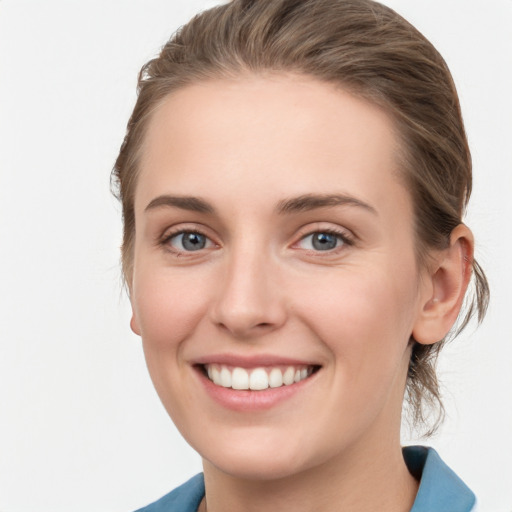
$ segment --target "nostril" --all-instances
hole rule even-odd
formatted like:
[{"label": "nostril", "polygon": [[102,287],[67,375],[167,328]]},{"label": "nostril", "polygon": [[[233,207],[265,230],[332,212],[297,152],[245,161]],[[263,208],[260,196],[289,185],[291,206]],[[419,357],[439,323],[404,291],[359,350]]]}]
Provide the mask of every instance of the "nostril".
[{"label": "nostril", "polygon": [[225,316],[224,318],[219,319],[215,322],[218,328],[223,331],[227,331],[237,337],[241,337],[245,338],[256,334],[271,331],[281,324],[277,322],[267,322],[269,321],[260,322],[252,316],[248,315],[237,315],[233,312],[230,317]]}]

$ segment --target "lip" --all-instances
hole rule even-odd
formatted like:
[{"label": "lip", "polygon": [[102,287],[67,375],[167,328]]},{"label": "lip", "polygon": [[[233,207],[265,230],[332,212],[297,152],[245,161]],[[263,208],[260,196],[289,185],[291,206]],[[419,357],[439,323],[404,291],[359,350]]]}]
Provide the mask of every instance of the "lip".
[{"label": "lip", "polygon": [[247,369],[260,367],[281,366],[321,366],[318,362],[301,359],[295,359],[287,357],[265,354],[247,356],[243,356],[231,354],[216,354],[197,358],[192,361],[191,365],[200,365],[215,364],[246,368]]},{"label": "lip", "polygon": [[314,366],[320,369],[321,365],[296,359],[266,355],[244,357],[223,354],[202,357],[195,360],[192,366],[203,388],[209,397],[224,408],[239,412],[254,412],[268,410],[288,400],[307,389],[316,379],[319,369],[306,379],[296,383],[279,387],[256,391],[248,390],[236,390],[216,385],[204,373],[203,366],[209,364],[215,364],[246,368],[251,368],[275,366]]}]

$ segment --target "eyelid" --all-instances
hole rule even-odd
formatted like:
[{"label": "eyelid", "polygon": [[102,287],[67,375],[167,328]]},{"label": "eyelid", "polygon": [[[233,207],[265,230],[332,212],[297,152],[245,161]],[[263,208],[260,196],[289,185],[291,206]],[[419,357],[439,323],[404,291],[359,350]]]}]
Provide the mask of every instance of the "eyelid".
[{"label": "eyelid", "polygon": [[[346,228],[322,222],[316,222],[302,227],[298,230],[290,247],[303,250],[303,251],[326,256],[336,254],[340,251],[355,244],[358,238],[351,231]],[[157,246],[162,246],[169,252],[179,256],[197,256],[211,250],[221,246],[216,237],[209,228],[201,224],[193,223],[182,223],[169,227],[155,241]],[[197,233],[207,238],[210,243],[207,247],[193,251],[178,250],[170,245],[169,242],[172,238],[184,233]],[[342,243],[339,247],[323,251],[312,249],[302,249],[298,246],[304,239],[318,233],[324,233],[333,235],[341,239]]]},{"label": "eyelid", "polygon": [[[192,224],[184,223],[173,226],[165,230],[162,235],[157,238],[156,245],[164,247],[169,252],[178,256],[190,256],[202,254],[206,251],[211,250],[219,246],[210,232],[211,231],[204,226],[196,224]],[[204,237],[209,241],[209,245],[207,247],[193,251],[180,250],[174,247],[170,244],[170,240],[179,235],[186,233],[196,233]]]},{"label": "eyelid", "polygon": [[322,233],[333,235],[341,239],[342,243],[340,247],[336,247],[330,250],[323,251],[311,249],[304,249],[302,250],[318,254],[322,253],[326,256],[330,254],[331,255],[340,251],[345,247],[354,245],[356,241],[355,235],[350,231],[348,229],[337,226],[328,225],[319,222],[312,225],[310,224],[301,228],[297,234],[296,241],[292,244],[292,248],[296,248],[300,242],[315,234]]}]

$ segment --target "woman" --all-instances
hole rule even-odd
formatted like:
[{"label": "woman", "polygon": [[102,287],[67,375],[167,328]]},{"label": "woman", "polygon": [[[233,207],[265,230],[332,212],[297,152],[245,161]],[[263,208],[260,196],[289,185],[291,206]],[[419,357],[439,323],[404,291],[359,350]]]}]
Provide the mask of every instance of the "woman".
[{"label": "woman", "polygon": [[443,414],[434,369],[435,357],[457,320],[472,275],[476,286],[475,302],[460,319],[460,330],[476,308],[481,320],[489,297],[485,277],[473,258],[474,237],[461,219],[471,191],[471,162],[455,88],[443,59],[426,39],[392,10],[369,0],[236,0],[198,15],[171,38],[158,57],[144,66],[139,79],[139,95],[113,175],[124,209],[123,267],[132,305],[132,330],[141,336],[150,375],[163,404],[185,438],[202,456],[204,472],[143,511],[188,511],[289,510],[470,511],[475,496],[430,448],[399,446],[403,395],[417,424],[426,424],[429,407],[438,404],[439,420]]}]

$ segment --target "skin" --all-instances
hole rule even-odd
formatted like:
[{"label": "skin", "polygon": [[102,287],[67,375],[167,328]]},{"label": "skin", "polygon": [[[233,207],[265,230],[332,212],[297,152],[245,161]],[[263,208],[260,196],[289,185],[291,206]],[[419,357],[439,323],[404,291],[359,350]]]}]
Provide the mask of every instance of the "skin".
[{"label": "skin", "polygon": [[[185,87],[169,96],[153,114],[146,136],[135,197],[136,229],[133,275],[129,281],[133,311],[132,328],[142,339],[149,372],[160,398],[181,433],[203,458],[209,512],[272,510],[318,511],[351,510],[407,511],[412,506],[418,485],[404,465],[400,444],[400,417],[412,337],[425,344],[441,339],[456,319],[467,284],[472,248],[471,232],[462,224],[454,231],[449,249],[431,254],[432,267],[419,269],[415,256],[412,204],[397,167],[397,141],[390,118],[381,110],[343,91],[304,76],[274,75],[212,81]],[[321,367],[296,394],[266,410],[240,411],[222,407],[206,392],[196,367],[197,360],[215,354],[242,356],[267,355],[295,358]],[[348,203],[282,212],[282,203],[308,194],[323,197],[335,194],[351,199]],[[199,232],[208,238],[204,249],[187,252],[179,232]],[[312,244],[311,233],[335,232],[336,248],[318,251]],[[164,196],[200,198],[213,211],[195,211],[191,201],[177,205],[158,198]]]}]

